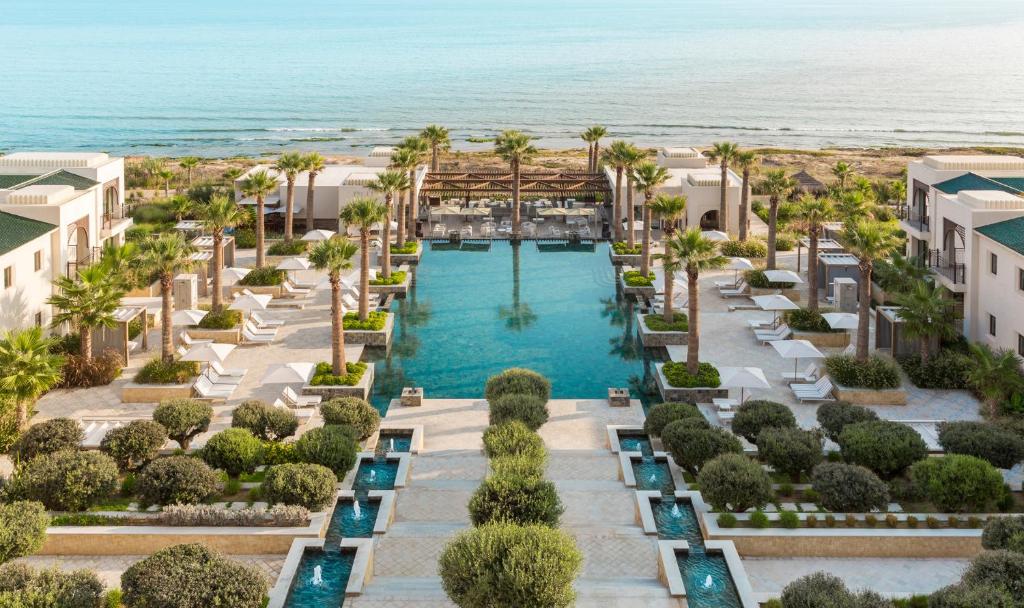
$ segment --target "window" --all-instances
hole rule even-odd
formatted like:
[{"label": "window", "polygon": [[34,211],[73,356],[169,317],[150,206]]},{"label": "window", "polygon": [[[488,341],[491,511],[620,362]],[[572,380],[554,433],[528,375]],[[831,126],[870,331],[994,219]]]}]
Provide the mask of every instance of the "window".
[{"label": "window", "polygon": [[997,335],[996,326],[997,328],[997,318],[993,315],[989,314],[989,333],[992,337]]},{"label": "window", "polygon": [[993,275],[998,274],[998,258],[996,254],[990,252],[990,271]]},{"label": "window", "polygon": [[1017,349],[1018,355],[1024,357],[1024,335],[1018,334],[1018,345]]},{"label": "window", "polygon": [[38,272],[42,269],[42,250],[39,250],[34,253],[34,270]]},{"label": "window", "polygon": [[1018,269],[1018,289],[1024,291],[1024,269]]},{"label": "window", "polygon": [[4,289],[13,287],[14,282],[13,275],[13,266],[9,266],[4,269],[3,273]]},{"label": "window", "polygon": [[39,312],[35,313],[35,325],[38,327],[42,327],[43,323],[43,314],[42,312]]}]

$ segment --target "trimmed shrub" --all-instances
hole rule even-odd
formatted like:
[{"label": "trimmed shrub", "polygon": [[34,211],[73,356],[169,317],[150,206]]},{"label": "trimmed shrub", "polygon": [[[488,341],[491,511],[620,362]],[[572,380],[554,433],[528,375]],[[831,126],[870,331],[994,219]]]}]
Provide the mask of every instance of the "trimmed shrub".
[{"label": "trimmed shrub", "polygon": [[669,361],[664,364],[662,370],[668,382],[672,387],[683,388],[695,388],[699,387],[716,388],[720,385],[720,378],[718,370],[712,364],[704,362],[699,363],[697,375],[690,374],[685,363]]},{"label": "trimmed shrub", "polygon": [[798,515],[795,511],[781,510],[779,513],[779,521],[782,528],[793,529],[800,527],[800,520]]},{"label": "trimmed shrub", "polygon": [[649,435],[655,437],[661,436],[663,428],[674,421],[684,418],[697,418],[704,419],[703,415],[694,403],[669,402],[655,405],[649,409],[644,422],[644,432]]},{"label": "trimmed shrub", "polygon": [[927,448],[923,440],[917,432],[907,425],[887,420],[878,420],[847,425],[840,434],[838,442],[845,460],[849,462],[867,467],[884,479],[890,479],[901,473],[912,464],[926,456]]},{"label": "trimmed shrub", "polygon": [[818,424],[824,431],[826,436],[833,441],[838,443],[839,435],[846,426],[854,423],[878,420],[878,416],[873,410],[857,405],[842,401],[824,403],[818,407],[816,416]]},{"label": "trimmed shrub", "polygon": [[153,419],[166,429],[169,437],[177,442],[183,450],[187,450],[191,441],[195,436],[208,430],[213,414],[212,407],[208,404],[194,399],[175,399],[162,402],[153,412]]},{"label": "trimmed shrub", "polygon": [[286,277],[285,271],[279,270],[274,267],[269,266],[265,266],[261,268],[254,268],[236,283],[239,285],[246,286],[274,286],[281,285]]},{"label": "trimmed shrub", "polygon": [[279,441],[294,434],[298,427],[298,420],[294,412],[286,408],[276,407],[259,400],[247,400],[236,407],[232,413],[232,427],[247,430],[259,439],[266,441]]},{"label": "trimmed shrub", "polygon": [[[387,312],[383,311],[370,311],[366,320],[361,320],[358,313],[354,311],[345,314],[343,317],[343,329],[353,331],[357,330],[370,331],[380,331],[384,329],[387,321]],[[353,371],[353,365],[358,365],[361,363],[365,366],[364,362],[348,363],[349,376],[351,376]],[[314,375],[313,382],[315,386],[319,374]],[[361,376],[361,371],[359,376],[354,377],[356,383]],[[331,384],[328,381],[323,384]]]},{"label": "trimmed shrub", "polygon": [[0,563],[33,554],[41,548],[46,537],[46,530],[50,523],[50,519],[44,507],[41,503],[33,501],[17,501],[7,504],[0,504]]},{"label": "trimmed shrub", "polygon": [[945,511],[965,512],[970,511],[981,511],[1001,496],[1003,491],[1003,479],[998,470],[989,463],[979,458],[963,455],[947,455],[942,457],[924,459],[914,464],[910,470],[910,477],[930,501]]},{"label": "trimmed shrub", "polygon": [[328,425],[323,427],[313,429],[305,433],[295,443],[296,454],[301,462],[322,465],[331,470],[340,482],[355,464],[357,452],[356,431],[351,427],[339,425]]},{"label": "trimmed shrub", "polygon": [[919,355],[898,357],[898,362],[915,386],[922,388],[933,389],[954,390],[967,388],[966,378],[971,366],[971,359],[962,353],[951,350],[944,350],[929,358],[923,366]]},{"label": "trimmed shrub", "polygon": [[485,479],[470,499],[468,509],[473,525],[478,526],[500,521],[523,525],[538,524],[557,528],[560,517],[564,510],[553,483],[538,477],[518,477],[493,475]]},{"label": "trimmed shrub", "polygon": [[203,317],[197,325],[197,328],[217,330],[225,330],[232,329],[240,325],[242,321],[241,311],[224,308],[220,311],[210,311]]},{"label": "trimmed shrub", "polygon": [[299,505],[313,511],[321,511],[332,502],[336,493],[336,477],[330,469],[317,464],[303,463],[299,464],[282,464],[270,468],[262,485],[264,497],[272,503],[282,503],[286,505]]},{"label": "trimmed shrub", "polygon": [[[334,374],[332,364],[325,362],[320,362],[316,364],[314,374],[310,381],[310,385],[315,386],[356,386],[360,381],[367,368],[367,363],[360,361],[350,362],[346,363],[345,373],[340,375]],[[346,325],[347,330],[356,328]]]},{"label": "trimmed shrub", "polygon": [[220,491],[220,482],[217,474],[204,462],[196,458],[185,456],[171,456],[153,461],[145,467],[136,480],[135,490],[142,503],[149,505],[196,504],[211,498]]},{"label": "trimmed shrub", "polygon": [[758,270],[749,270],[744,272],[744,279],[752,288],[773,289],[788,289],[794,287],[795,283],[791,282],[775,282],[769,281],[763,270]]},{"label": "trimmed shrub", "polygon": [[696,418],[684,418],[670,423],[662,430],[662,440],[665,448],[671,455],[676,464],[696,476],[705,463],[722,454],[728,453],[743,454],[743,449],[740,440],[730,432],[718,427],[706,427],[692,423]]},{"label": "trimmed shrub", "polygon": [[633,287],[647,287],[652,286],[656,275],[651,271],[646,278],[639,270],[628,270],[622,273],[623,282],[628,286]]},{"label": "trimmed shrub", "polygon": [[151,360],[139,370],[134,378],[134,383],[145,384],[183,384],[188,382],[199,374],[199,366],[198,362],[175,360],[167,363],[158,357]]},{"label": "trimmed shrub", "polygon": [[770,524],[769,517],[761,510],[759,509],[751,514],[749,521],[752,528],[761,529],[767,528]]},{"label": "trimmed shrub", "polygon": [[488,379],[485,388],[485,399],[490,402],[502,396],[510,394],[525,394],[534,396],[546,402],[550,399],[551,389],[551,382],[542,375],[529,369],[519,368],[510,368]]},{"label": "trimmed shrub", "polygon": [[681,312],[674,313],[674,319],[672,323],[666,322],[662,314],[648,314],[643,317],[644,323],[650,331],[659,332],[688,332],[688,318],[686,314]]},{"label": "trimmed shrub", "polygon": [[821,463],[812,470],[812,486],[819,496],[820,504],[829,511],[844,512],[866,512],[876,509],[886,509],[890,499],[887,485],[870,470],[862,466],[839,463]]},{"label": "trimmed shrub", "polygon": [[490,466],[495,476],[533,477],[542,477],[546,467],[546,453],[539,454],[522,454],[501,456],[490,460]]},{"label": "trimmed shrub", "polygon": [[722,255],[732,257],[761,258],[767,257],[767,246],[765,242],[752,239],[744,241],[724,241],[719,244],[719,249]]},{"label": "trimmed shrub", "polygon": [[226,509],[220,506],[205,504],[197,505],[170,505],[163,508],[156,519],[160,525],[183,527],[221,527],[225,526],[242,527],[270,526],[275,527],[296,527],[309,525],[310,512],[306,507],[277,504],[268,509],[249,507]]},{"label": "trimmed shrub", "polygon": [[613,250],[616,255],[640,255],[642,252],[642,244],[636,243],[631,249],[626,241],[616,241],[611,244]]},{"label": "trimmed shrub", "polygon": [[782,605],[786,608],[854,608],[851,595],[844,582],[836,576],[822,572],[816,572],[797,579],[790,583],[783,589],[781,599]]},{"label": "trimmed shrub", "polygon": [[794,330],[801,331],[823,333],[837,333],[844,330],[833,330],[823,316],[823,313],[828,311],[801,309],[787,311],[784,316],[785,322]]},{"label": "trimmed shrub", "polygon": [[126,425],[110,430],[104,437],[100,445],[100,450],[109,455],[118,465],[122,471],[131,471],[140,468],[155,458],[168,438],[166,429],[158,423],[150,420],[135,420]]},{"label": "trimmed shrub", "polygon": [[320,405],[320,411],[327,425],[349,425],[358,431],[360,440],[370,437],[379,428],[381,419],[379,412],[368,402],[362,399],[350,397],[342,397],[328,400]]},{"label": "trimmed shrub", "polygon": [[796,428],[796,418],[788,406],[775,402],[763,400],[748,400],[739,406],[736,411],[732,426],[733,432],[744,437],[751,443],[755,443],[760,432],[766,428]]},{"label": "trimmed shrub", "polygon": [[201,451],[201,458],[213,468],[222,470],[232,477],[236,477],[243,473],[252,473],[262,462],[262,443],[249,430],[238,428],[230,428],[219,432],[212,436]]},{"label": "trimmed shrub", "polygon": [[6,490],[8,497],[40,501],[47,509],[57,511],[82,511],[114,493],[118,486],[118,471],[116,463],[107,455],[94,451],[84,452],[69,450],[64,450],[51,454],[41,454],[19,467]]},{"label": "trimmed shrub", "polygon": [[280,256],[295,256],[306,252],[308,248],[309,242],[296,239],[291,241],[280,241],[270,245],[267,250],[267,255]]},{"label": "trimmed shrub", "polygon": [[938,439],[946,453],[970,455],[983,459],[999,468],[1010,469],[1024,459],[1024,438],[1011,431],[989,423],[969,421],[960,422],[943,422],[938,425]]},{"label": "trimmed shrub", "polygon": [[756,441],[759,457],[771,466],[775,471],[789,475],[794,484],[800,482],[801,474],[810,472],[823,459],[821,435],[816,431],[808,431],[797,428],[768,427],[761,430]]},{"label": "trimmed shrub", "polygon": [[25,564],[6,564],[0,568],[0,603],[6,608],[98,608],[105,589],[94,572],[87,570],[77,570],[69,572],[62,572],[56,568],[37,570]]},{"label": "trimmed shrub", "polygon": [[877,355],[871,357],[865,362],[860,361],[851,355],[833,355],[826,358],[825,367],[833,381],[841,385],[853,388],[880,389],[894,389],[899,387],[901,378],[897,364],[893,360]]},{"label": "trimmed shrub", "polygon": [[543,441],[538,434],[531,430],[520,421],[511,421],[500,425],[489,426],[483,433],[483,441],[485,453],[489,459],[493,459],[510,455],[522,455],[546,461],[546,451]]},{"label": "trimmed shrub", "polygon": [[270,466],[281,464],[301,462],[295,448],[295,443],[288,442],[265,441],[263,449],[263,464]]},{"label": "trimmed shrub", "polygon": [[1024,516],[1008,516],[1004,517],[992,517],[987,520],[984,527],[982,538],[982,544],[985,549],[995,550],[1002,549],[1009,549],[1011,540],[1018,537],[1024,539]]},{"label": "trimmed shrub", "polygon": [[974,559],[963,575],[961,581],[966,587],[981,588],[986,587],[1006,590],[1019,607],[1024,600],[1024,554],[1015,552],[998,550],[983,552]]},{"label": "trimmed shrub", "polygon": [[28,460],[38,455],[51,454],[61,450],[77,450],[84,437],[84,432],[78,422],[69,418],[54,418],[31,426],[19,437],[12,448],[12,454],[21,460]]},{"label": "trimmed shrub", "polygon": [[757,463],[742,455],[729,453],[721,455],[706,463],[697,477],[697,481],[704,498],[717,510],[731,510],[735,512],[742,512],[750,508],[761,508],[773,498],[771,478]]},{"label": "trimmed shrub", "polygon": [[504,394],[489,401],[489,424],[494,425],[499,425],[506,422],[516,420],[521,422],[534,431],[540,428],[549,418],[546,400],[529,394]]},{"label": "trimmed shrub", "polygon": [[718,515],[717,520],[719,527],[724,528],[734,528],[737,523],[737,519],[735,515],[731,513],[726,512]]},{"label": "trimmed shrub", "polygon": [[129,606],[151,608],[204,608],[212,606],[229,606],[233,608],[262,608],[267,589],[267,582],[262,572],[256,568],[225,558],[200,544],[183,544],[160,550],[128,568],[120,577],[124,603]]},{"label": "trimmed shrub", "polygon": [[491,608],[497,606],[521,606],[527,604],[533,608],[567,608],[575,603],[574,580],[581,570],[583,558],[572,537],[561,531],[544,526],[521,526],[505,523],[493,523],[461,533],[448,543],[439,559],[438,569],[446,595],[461,608]]},{"label": "trimmed shrub", "polygon": [[87,359],[78,354],[66,355],[62,371],[60,386],[66,388],[84,388],[108,385],[119,377],[125,364],[124,360],[118,352],[112,349],[107,349],[98,355]]},{"label": "trimmed shrub", "polygon": [[930,596],[925,606],[929,608],[1016,608],[1018,605],[1006,589],[991,587],[980,587],[956,584],[938,590]]}]

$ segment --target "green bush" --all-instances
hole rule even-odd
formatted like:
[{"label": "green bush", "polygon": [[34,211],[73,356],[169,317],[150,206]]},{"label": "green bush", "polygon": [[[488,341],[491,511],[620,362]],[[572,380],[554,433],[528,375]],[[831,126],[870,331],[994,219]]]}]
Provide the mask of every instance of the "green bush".
[{"label": "green bush", "polygon": [[764,289],[790,289],[794,287],[796,283],[790,282],[773,282],[768,280],[763,270],[749,270],[744,272],[744,278],[750,287]]},{"label": "green bush", "polygon": [[719,249],[722,255],[732,257],[759,258],[767,258],[767,246],[765,242],[758,240],[737,241],[736,240],[720,242]]},{"label": "green bush", "polygon": [[961,579],[962,584],[970,588],[982,588],[1005,589],[1019,607],[1024,600],[1024,553],[1005,551],[986,551],[977,556],[968,567]]},{"label": "green bush", "polygon": [[267,255],[280,256],[294,256],[302,254],[307,251],[309,243],[305,241],[295,239],[289,242],[283,241],[276,242],[269,246],[267,250]]},{"label": "green bush", "polygon": [[0,503],[0,564],[11,560],[33,554],[41,548],[46,537],[46,530],[50,523],[50,519],[42,503],[34,501],[16,501],[6,504]]},{"label": "green bush", "polygon": [[792,529],[800,527],[800,520],[798,515],[795,511],[791,511],[783,509],[779,513],[779,523],[783,528]]},{"label": "green bush", "polygon": [[878,390],[883,389],[894,389],[900,387],[900,375],[898,367],[892,360],[878,355],[873,356],[865,362],[861,362],[851,355],[833,355],[826,358],[825,367],[833,381],[846,387]]},{"label": "green bush", "polygon": [[407,241],[402,247],[393,242],[390,246],[390,250],[392,254],[396,254],[407,255],[414,254],[418,251],[419,245],[417,241]]},{"label": "green bush", "polygon": [[145,559],[129,567],[120,577],[125,605],[135,608],[204,608],[215,606],[238,608],[262,608],[267,590],[267,581],[259,569],[225,558],[200,544],[184,544],[157,551]]},{"label": "green bush", "polygon": [[247,228],[236,229],[233,235],[235,240],[235,246],[239,249],[252,249],[256,247],[257,242],[255,230]]},{"label": "green bush", "polygon": [[351,397],[342,397],[328,400],[320,405],[320,411],[326,425],[349,425],[358,431],[358,438],[362,440],[368,438],[379,428],[381,419],[378,411],[368,402],[362,399]]},{"label": "green bush", "polygon": [[752,443],[756,443],[758,435],[765,428],[797,428],[795,416],[788,406],[776,402],[764,400],[749,400],[737,407],[732,426],[733,432],[742,436]]},{"label": "green bush", "polygon": [[129,471],[136,470],[155,458],[168,438],[166,429],[158,423],[150,420],[134,420],[124,426],[112,429],[103,438],[100,445],[100,450],[109,455],[118,465],[122,471]]},{"label": "green bush", "polygon": [[263,461],[265,465],[270,466],[289,463],[296,463],[300,461],[293,442],[264,441],[263,448]]},{"label": "green bush", "polygon": [[921,605],[924,608],[1015,608],[1019,606],[1007,590],[1003,588],[969,586],[961,584],[957,584],[942,588],[932,594],[926,603]]},{"label": "green bush", "polygon": [[809,575],[796,579],[784,588],[781,597],[781,605],[787,608],[883,608],[891,606],[890,602],[872,591],[850,592],[843,581],[837,577],[823,572],[816,572]]},{"label": "green bush", "polygon": [[175,399],[164,401],[153,411],[153,419],[166,429],[169,437],[177,442],[183,450],[187,450],[191,441],[195,436],[208,430],[213,414],[212,407],[207,403],[201,401],[189,399]]},{"label": "green bush", "polygon": [[797,238],[791,234],[779,233],[776,237],[775,247],[777,251],[787,252],[795,249],[797,244]]},{"label": "green bush", "polygon": [[680,402],[668,402],[655,405],[649,409],[644,422],[644,432],[649,435],[655,437],[661,436],[663,428],[672,422],[684,418],[696,418],[705,419],[696,404]]},{"label": "green bush", "polygon": [[375,278],[370,280],[370,285],[389,286],[402,285],[405,281],[408,274],[404,271],[393,271],[387,278],[379,275]]},{"label": "green bush", "polygon": [[737,523],[737,519],[735,515],[731,513],[726,512],[718,515],[717,520],[719,527],[724,528],[734,528]]},{"label": "green bush", "polygon": [[862,466],[839,463],[821,463],[812,470],[812,487],[818,494],[820,503],[825,509],[838,512],[867,512],[877,509],[881,510],[886,508],[890,500],[888,486],[870,470]]},{"label": "green bush", "polygon": [[357,312],[350,312],[345,314],[343,318],[343,329],[353,331],[359,330],[368,331],[380,331],[384,329],[387,321],[387,313],[384,311],[369,311],[367,321],[361,321]]},{"label": "green bush", "polygon": [[273,267],[266,266],[259,268],[254,268],[241,279],[237,283],[237,285],[244,286],[277,286],[282,284],[286,277],[285,271],[279,270]]},{"label": "green bush", "polygon": [[662,314],[648,314],[644,316],[644,322],[650,331],[661,332],[688,332],[688,319],[685,313],[675,312],[673,323],[667,323]]},{"label": "green bush", "polygon": [[629,270],[624,272],[622,276],[625,284],[630,287],[648,287],[653,286],[653,282],[655,278],[655,274],[652,272],[645,278],[639,270]]},{"label": "green bush", "polygon": [[523,525],[536,524],[557,527],[560,517],[564,510],[553,483],[535,476],[519,477],[493,475],[485,479],[470,499],[468,507],[471,520],[475,527],[501,521]]},{"label": "green bush", "polygon": [[709,461],[725,453],[742,454],[743,450],[740,440],[730,432],[718,427],[703,427],[699,423],[695,425],[689,422],[695,418],[684,418],[670,423],[662,430],[662,440],[665,448],[671,455],[677,465],[694,475]]},{"label": "green bush", "polygon": [[112,495],[118,488],[118,471],[116,463],[109,457],[99,452],[82,452],[74,450],[64,450],[53,453],[39,455],[18,468],[5,490],[8,498],[33,500],[43,503],[50,511],[81,511]]},{"label": "green bush", "polygon": [[84,432],[78,422],[69,418],[54,418],[31,426],[18,438],[12,448],[12,455],[21,460],[28,460],[39,455],[54,453],[63,450],[77,450],[84,439]]},{"label": "green bush", "polygon": [[323,362],[318,363],[311,379],[310,384],[314,386],[356,386],[362,378],[367,368],[367,363],[360,361],[346,363],[346,374],[338,376],[333,374],[333,368],[331,364]]},{"label": "green bush", "polygon": [[822,445],[822,436],[816,431],[808,431],[797,428],[766,427],[758,434],[756,443],[759,457],[771,466],[775,471],[789,475],[793,483],[800,483],[801,474],[809,472],[823,460]]},{"label": "green bush", "polygon": [[927,455],[927,447],[918,433],[908,425],[886,420],[875,420],[847,425],[838,438],[843,457],[848,462],[867,467],[884,479],[890,479],[900,474],[908,467]]},{"label": "green bush", "polygon": [[1002,517],[989,517],[985,524],[982,537],[982,544],[985,549],[995,550],[1002,549],[1009,549],[1011,542],[1017,539],[1024,539],[1024,516],[1017,515]]},{"label": "green bush", "polygon": [[633,247],[629,247],[628,243],[624,241],[616,241],[611,244],[613,250],[616,255],[640,255],[642,252],[642,243],[636,243]]},{"label": "green bush", "polygon": [[769,518],[767,516],[762,510],[759,509],[751,514],[749,521],[752,528],[761,529],[767,528],[770,524]]},{"label": "green bush", "polygon": [[663,372],[670,386],[678,388],[717,388],[720,384],[719,372],[712,364],[704,362],[699,363],[698,372],[696,376],[690,374],[685,363],[668,361],[663,366]]},{"label": "green bush", "polygon": [[506,393],[489,401],[489,424],[494,425],[499,425],[509,421],[518,420],[534,431],[540,428],[548,419],[547,401],[539,397],[529,394],[510,394]]},{"label": "green bush", "polygon": [[241,428],[230,428],[219,432],[211,437],[201,451],[201,458],[213,468],[222,470],[232,477],[236,477],[243,473],[252,473],[262,462],[262,442],[249,431]]},{"label": "green bush", "polygon": [[62,378],[59,386],[63,388],[87,388],[108,385],[119,377],[125,364],[124,360],[118,352],[112,349],[107,349],[98,355],[87,359],[77,354],[66,355],[62,369]]},{"label": "green bush", "polygon": [[147,362],[135,375],[134,382],[140,384],[183,384],[188,382],[199,374],[199,366],[198,362],[176,360],[167,363],[158,357]]},{"label": "green bush", "polygon": [[212,498],[220,491],[220,483],[218,475],[204,461],[188,456],[172,456],[164,458],[160,458],[148,464],[137,478],[135,490],[144,505],[198,504]]},{"label": "green bush", "polygon": [[826,333],[838,333],[844,330],[833,330],[822,314],[830,311],[827,310],[820,310],[799,309],[795,310],[787,311],[784,316],[785,322],[793,329],[799,331]]},{"label": "green bush", "polygon": [[1003,489],[1003,479],[998,470],[985,460],[968,455],[948,455],[937,458],[927,458],[916,463],[910,468],[910,478],[919,486],[930,501],[945,511],[965,512],[970,511],[982,511],[1002,495]]},{"label": "green bush", "polygon": [[219,311],[210,311],[201,319],[197,326],[202,329],[221,330],[225,330],[232,329],[239,326],[242,321],[241,311],[226,309]]},{"label": "green bush", "polygon": [[982,458],[998,468],[1009,469],[1024,459],[1024,438],[1009,430],[987,422],[962,421],[958,422],[943,422],[938,425],[938,439],[945,452],[951,454],[963,454]]},{"label": "green bush", "polygon": [[289,409],[281,407],[276,407],[259,400],[246,400],[232,411],[232,427],[247,430],[256,437],[264,441],[279,441],[294,434],[298,427],[298,420],[294,412]]},{"label": "green bush", "polygon": [[567,608],[575,603],[574,580],[581,570],[583,558],[572,537],[561,531],[544,526],[521,526],[505,523],[494,523],[463,532],[447,544],[439,559],[438,569],[446,595],[461,608],[493,608],[499,606],[529,606],[533,608]]},{"label": "green bush", "polygon": [[848,425],[856,423],[878,420],[878,416],[873,410],[857,405],[842,401],[823,403],[818,409],[816,415],[818,424],[824,431],[828,438],[837,443],[842,430]]},{"label": "green bush", "polygon": [[161,203],[154,203],[137,205],[132,208],[130,214],[135,223],[143,223],[158,224],[172,222],[176,220],[173,212],[167,204]]},{"label": "green bush", "polygon": [[485,400],[491,401],[507,394],[525,394],[532,395],[547,402],[551,395],[551,382],[542,375],[531,370],[520,368],[510,368],[488,379],[485,386]]},{"label": "green bush", "polygon": [[301,462],[322,465],[333,471],[338,480],[342,480],[355,464],[357,452],[357,445],[356,441],[357,431],[351,427],[339,425],[330,425],[313,429],[304,434],[295,442],[297,454]]},{"label": "green bush", "polygon": [[269,502],[303,506],[312,511],[320,511],[330,505],[336,494],[336,476],[329,468],[316,464],[302,463],[300,464],[284,464],[271,467],[268,471],[262,486],[264,496]]},{"label": "green bush", "polygon": [[697,482],[705,500],[717,510],[723,511],[730,509],[735,512],[743,512],[750,508],[761,508],[773,498],[772,485],[769,475],[755,462],[740,454],[727,453],[717,457],[704,465],[697,477]]},{"label": "green bush", "polygon": [[504,477],[542,477],[546,467],[546,453],[542,452],[538,454],[518,454],[501,456],[490,460],[490,466],[495,476]]},{"label": "green bush", "polygon": [[79,570],[64,572],[56,568],[37,570],[25,564],[12,564],[0,565],[0,604],[6,608],[98,608],[105,588],[94,572],[87,570]]},{"label": "green bush", "polygon": [[898,357],[898,362],[915,386],[928,389],[940,389],[955,390],[968,388],[966,378],[971,368],[971,359],[963,354],[952,350],[944,350],[929,358],[923,366],[919,355]]},{"label": "green bush", "polygon": [[513,455],[522,455],[546,461],[546,451],[543,441],[538,434],[519,421],[510,421],[500,425],[493,425],[486,428],[483,434],[483,441],[485,453],[488,458],[493,459]]}]

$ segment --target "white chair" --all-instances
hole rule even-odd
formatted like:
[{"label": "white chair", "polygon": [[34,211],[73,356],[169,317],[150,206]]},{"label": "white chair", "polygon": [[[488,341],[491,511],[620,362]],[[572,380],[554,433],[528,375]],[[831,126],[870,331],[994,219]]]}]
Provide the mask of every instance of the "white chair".
[{"label": "white chair", "polygon": [[191,388],[203,399],[223,400],[229,399],[235,390],[235,385],[214,384],[206,375],[200,375]]},{"label": "white chair", "polygon": [[785,323],[772,330],[754,330],[755,338],[763,344],[769,343],[767,342],[784,340],[788,338],[792,335],[792,331]]},{"label": "white chair", "polygon": [[242,337],[247,343],[262,344],[268,344],[272,343],[275,337],[274,335],[258,334],[251,332],[247,326],[242,328]]},{"label": "white chair", "polygon": [[202,373],[215,385],[222,385],[226,386],[230,385],[237,386],[242,382],[243,378],[239,376],[234,376],[222,375],[210,367],[209,367]]},{"label": "white chair", "polygon": [[827,376],[824,376],[816,382],[812,384],[805,384],[801,383],[789,385],[798,401],[834,401],[832,394],[834,386]]},{"label": "white chair", "polygon": [[259,329],[264,329],[283,326],[287,321],[282,320],[265,318],[261,313],[254,311],[251,315],[251,319]]},{"label": "white chair", "polygon": [[793,382],[806,383],[813,383],[817,381],[817,369],[814,363],[812,362],[801,372],[782,372],[781,377],[785,380]]},{"label": "white chair", "polygon": [[719,281],[714,281],[714,285],[720,289],[724,289],[735,290],[738,286],[740,281],[739,281],[738,277],[731,280]]},{"label": "white chair", "polygon": [[247,329],[252,333],[258,335],[265,335],[276,336],[278,329],[276,328],[260,328],[255,325],[252,321],[247,321],[244,326],[245,329]]},{"label": "white chair", "polygon": [[740,280],[735,289],[730,289],[722,288],[719,290],[720,296],[724,298],[743,297],[747,296],[749,292],[749,288],[745,281]]},{"label": "white chair", "polygon": [[194,339],[189,335],[187,331],[182,331],[179,337],[181,343],[189,347],[200,344],[207,344],[215,342],[213,339]]},{"label": "white chair", "polygon": [[220,377],[236,377],[240,378],[245,375],[248,369],[242,368],[231,369],[229,368],[224,368],[218,361],[210,361],[209,364],[210,368],[214,370]]},{"label": "white chair", "polygon": [[285,404],[291,407],[296,408],[312,406],[318,405],[322,399],[320,395],[300,395],[294,391],[291,387],[285,387],[282,392],[282,399]]},{"label": "white chair", "polygon": [[434,224],[432,231],[433,236],[439,237],[443,237],[446,233],[447,228],[446,228],[445,224]]},{"label": "white chair", "polygon": [[283,289],[282,297],[301,298],[308,297],[311,293],[310,289],[297,288],[287,281],[282,283],[282,291]]},{"label": "white chair", "polygon": [[275,399],[272,405],[276,408],[282,409],[286,409],[294,413],[294,415],[302,421],[305,422],[312,418],[316,412],[316,408],[294,408],[290,407],[280,399]]}]

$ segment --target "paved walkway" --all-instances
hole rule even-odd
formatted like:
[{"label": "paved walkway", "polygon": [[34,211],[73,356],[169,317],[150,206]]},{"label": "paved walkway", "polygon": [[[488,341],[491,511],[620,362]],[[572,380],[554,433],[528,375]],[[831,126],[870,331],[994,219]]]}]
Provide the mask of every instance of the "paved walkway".
[{"label": "paved walkway", "polygon": [[777,597],[788,583],[800,577],[819,571],[825,571],[843,579],[851,589],[870,589],[888,596],[906,596],[914,594],[927,594],[957,581],[970,560],[963,559],[861,558],[744,558],[743,563],[755,593],[760,598]]},{"label": "paved walkway", "polygon": [[[124,555],[120,556],[33,556],[15,560],[37,568],[47,568],[56,567],[64,571],[88,569],[96,572],[104,586],[111,589],[120,587],[120,578],[122,573],[135,563],[147,557],[143,555]],[[231,559],[255,566],[265,573],[269,585],[273,585],[279,574],[284,562],[285,555],[259,555],[255,556],[227,556]]]}]

